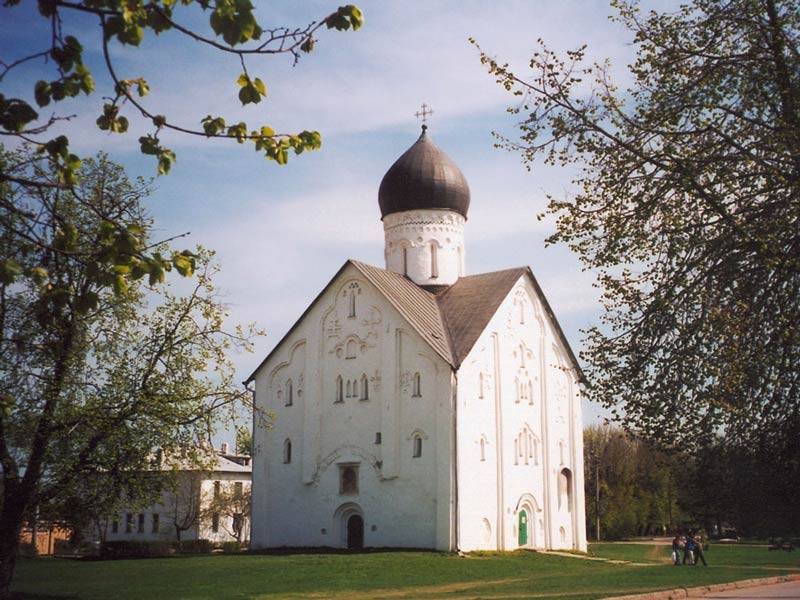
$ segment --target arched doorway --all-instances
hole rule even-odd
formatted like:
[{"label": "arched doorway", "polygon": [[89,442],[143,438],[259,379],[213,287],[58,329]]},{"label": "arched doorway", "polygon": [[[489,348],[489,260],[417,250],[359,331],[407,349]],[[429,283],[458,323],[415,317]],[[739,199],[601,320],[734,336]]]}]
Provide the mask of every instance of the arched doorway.
[{"label": "arched doorway", "polygon": [[526,510],[520,510],[518,517],[518,542],[519,546],[523,547],[528,544],[528,515]]},{"label": "arched doorway", "polygon": [[334,513],[333,518],[332,526],[338,547],[350,549],[360,549],[364,547],[365,539],[365,518],[362,508],[356,503],[350,501],[339,506]]},{"label": "arched doorway", "polygon": [[364,545],[364,522],[362,516],[358,514],[351,514],[347,519],[346,525],[347,539],[347,549],[362,549]]}]

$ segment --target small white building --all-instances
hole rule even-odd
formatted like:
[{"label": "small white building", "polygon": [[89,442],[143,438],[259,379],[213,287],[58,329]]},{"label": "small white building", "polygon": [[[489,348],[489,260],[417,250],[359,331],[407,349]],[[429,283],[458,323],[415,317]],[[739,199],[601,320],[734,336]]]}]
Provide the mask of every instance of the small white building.
[{"label": "small white building", "polygon": [[424,125],[421,137],[391,166],[380,185],[379,200],[385,234],[386,269],[348,260],[245,383],[253,383],[257,409],[274,413],[274,428],[254,427],[252,548],[299,546],[427,548],[445,550],[544,548],[586,550],[583,481],[580,368],[532,271],[526,267],[470,276],[465,275],[464,229],[471,195],[461,170],[430,139]]},{"label": "small white building", "polygon": [[[139,508],[133,498],[106,524],[105,538],[106,542],[131,541],[178,541],[205,539],[218,543],[237,540],[232,532],[241,527],[243,542],[249,538],[250,520],[248,514],[239,514],[238,506],[248,506],[249,502],[235,501],[224,510],[216,511],[212,506],[212,500],[222,494],[232,497],[250,495],[252,470],[249,457],[229,454],[223,443],[223,449],[215,454],[207,468],[198,468],[187,465],[178,467],[174,487],[163,492],[159,500],[146,508]],[[241,519],[241,524],[234,528],[233,519]]]}]

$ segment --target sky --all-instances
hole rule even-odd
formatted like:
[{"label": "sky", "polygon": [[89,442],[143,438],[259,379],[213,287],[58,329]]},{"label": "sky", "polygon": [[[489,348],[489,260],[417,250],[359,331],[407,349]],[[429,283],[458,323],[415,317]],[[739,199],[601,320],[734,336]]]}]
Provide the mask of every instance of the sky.
[{"label": "sky", "polygon": [[[147,78],[152,91],[145,104],[174,123],[199,129],[199,120],[210,113],[254,125],[270,124],[276,132],[321,131],[324,146],[319,151],[291,157],[286,167],[268,161],[246,144],[164,133],[162,142],[178,154],[170,175],[156,178],[147,204],[161,239],[191,231],[175,245],[214,248],[222,269],[216,281],[233,323],[255,322],[267,331],[253,352],[234,355],[238,379],[245,380],[349,257],[383,267],[383,234],[376,194],[383,175],[420,134],[420,121],[414,116],[424,102],[434,110],[428,121],[430,138],[462,168],[473,195],[465,235],[467,275],[530,264],[576,354],[582,349],[582,330],[597,324],[601,311],[592,277],[566,247],[544,245],[554,222],[535,218],[545,209],[547,193],[562,198],[569,196],[571,173],[537,164],[527,169],[517,154],[494,148],[493,131],[513,136],[518,117],[506,112],[517,101],[488,76],[468,38],[473,37],[487,53],[523,74],[540,37],[552,48],[563,51],[587,44],[590,60],[611,60],[618,84],[626,85],[626,66],[633,54],[629,34],[608,18],[613,11],[604,0],[515,1],[442,0],[358,1],[366,20],[359,32],[320,31],[315,51],[294,65],[290,56],[276,55],[248,60],[248,71],[265,82],[268,96],[260,104],[241,108],[236,80],[242,70],[237,57],[213,51],[174,32],[157,37],[149,33],[138,49],[112,44],[112,57],[122,78]],[[85,59],[97,82],[95,94],[41,109],[43,115],[73,116],[56,128],[69,135],[74,151],[86,157],[102,150],[127,168],[130,175],[155,176],[155,160],[139,155],[137,138],[151,131],[124,108],[133,126],[121,136],[98,131],[94,123],[111,88],[102,63],[96,17],[70,15],[64,22],[64,32],[77,36],[85,48]],[[48,46],[49,26],[30,1],[18,7],[0,9],[0,57],[6,63]],[[258,19],[266,26],[302,26],[335,10],[339,4],[325,1],[293,2],[255,2]],[[0,83],[2,93],[31,99],[35,80],[54,77],[52,64],[34,61],[16,69]],[[200,9],[179,7],[176,18],[201,30],[207,27]],[[605,414],[598,406],[585,403],[584,423],[598,422]]]}]

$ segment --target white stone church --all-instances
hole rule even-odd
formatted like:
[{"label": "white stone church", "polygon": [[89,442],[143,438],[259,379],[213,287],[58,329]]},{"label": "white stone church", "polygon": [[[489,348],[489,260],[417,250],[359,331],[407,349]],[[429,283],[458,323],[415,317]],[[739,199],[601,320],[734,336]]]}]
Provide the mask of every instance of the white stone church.
[{"label": "white stone church", "polygon": [[586,550],[580,384],[584,382],[580,367],[530,267],[466,276],[464,234],[470,200],[469,187],[460,169],[431,140],[424,125],[420,138],[390,167],[379,188],[379,202],[385,234],[386,269],[349,259],[245,383],[254,383],[256,408],[274,414],[273,428],[254,425],[252,548],[313,546],[425,548],[454,551],[536,548]]}]

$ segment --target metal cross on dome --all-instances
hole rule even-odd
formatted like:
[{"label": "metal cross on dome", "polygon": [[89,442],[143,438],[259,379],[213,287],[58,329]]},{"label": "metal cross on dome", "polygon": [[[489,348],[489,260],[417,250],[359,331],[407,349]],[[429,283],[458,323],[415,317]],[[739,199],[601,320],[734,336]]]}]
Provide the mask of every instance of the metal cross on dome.
[{"label": "metal cross on dome", "polygon": [[424,127],[427,121],[428,117],[435,112],[424,102],[421,107],[422,109],[421,111],[417,111],[415,114],[416,118],[421,118]]}]

